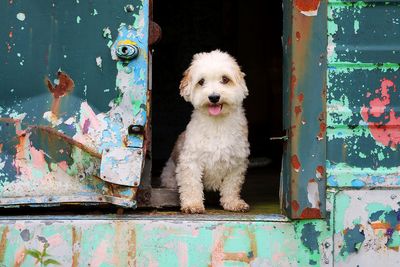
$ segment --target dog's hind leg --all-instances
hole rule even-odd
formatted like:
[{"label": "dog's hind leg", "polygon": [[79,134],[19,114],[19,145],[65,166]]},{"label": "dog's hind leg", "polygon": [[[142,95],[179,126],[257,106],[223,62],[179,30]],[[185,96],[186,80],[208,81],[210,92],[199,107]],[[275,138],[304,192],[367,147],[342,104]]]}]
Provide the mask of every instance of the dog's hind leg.
[{"label": "dog's hind leg", "polygon": [[164,168],[163,169],[160,177],[161,181],[161,185],[162,187],[171,188],[177,188],[176,173],[176,167],[175,163],[171,157],[170,157],[167,162]]},{"label": "dog's hind leg", "polygon": [[185,132],[184,132],[179,135],[179,136],[176,142],[172,151],[171,155],[162,171],[160,178],[161,178],[161,186],[164,187],[168,188],[172,188],[174,189],[178,187],[176,177],[176,167],[178,159],[180,152],[182,149],[185,138]]}]

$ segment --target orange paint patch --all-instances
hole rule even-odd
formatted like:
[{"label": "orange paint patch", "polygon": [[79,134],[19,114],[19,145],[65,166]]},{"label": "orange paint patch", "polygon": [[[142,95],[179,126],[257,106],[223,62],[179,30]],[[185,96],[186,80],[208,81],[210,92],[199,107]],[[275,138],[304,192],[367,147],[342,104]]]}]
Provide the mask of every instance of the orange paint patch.
[{"label": "orange paint patch", "polygon": [[300,218],[306,219],[319,218],[321,217],[321,214],[320,209],[316,208],[310,208],[308,207],[304,209],[300,216]]},{"label": "orange paint patch", "polygon": [[301,167],[301,165],[299,159],[297,155],[293,155],[291,158],[291,162],[292,166],[296,172],[299,172]]},{"label": "orange paint patch", "polygon": [[324,167],[320,165],[318,167],[317,165],[316,172],[316,178],[319,179],[323,178],[325,171]]},{"label": "orange paint patch", "polygon": [[297,8],[301,11],[305,12],[314,11],[318,10],[318,8],[320,4],[320,0],[295,0],[294,3]]},{"label": "orange paint patch", "polygon": [[[389,223],[387,223],[379,221],[374,221],[376,222],[371,222],[371,227],[375,230],[386,230],[392,227],[391,226]],[[400,231],[400,224],[397,224],[395,228],[396,231]]]},{"label": "orange paint patch", "polygon": [[321,122],[320,125],[320,130],[317,136],[317,139],[320,140],[324,139],[324,138],[326,131],[327,126],[325,122]]}]

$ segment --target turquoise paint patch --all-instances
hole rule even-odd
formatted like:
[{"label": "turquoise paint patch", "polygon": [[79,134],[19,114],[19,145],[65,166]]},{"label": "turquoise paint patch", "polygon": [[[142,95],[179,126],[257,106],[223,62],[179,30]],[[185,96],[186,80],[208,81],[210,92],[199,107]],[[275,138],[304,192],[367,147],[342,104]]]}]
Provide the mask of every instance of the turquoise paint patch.
[{"label": "turquoise paint patch", "polygon": [[351,181],[351,186],[358,188],[364,187],[366,184],[364,181],[357,179],[355,179]]},{"label": "turquoise paint patch", "polygon": [[334,208],[335,212],[334,217],[335,215],[334,221],[335,219],[335,233],[337,233],[343,230],[344,228],[344,223],[346,211],[349,207],[351,199],[349,198],[351,197],[346,194],[341,194],[337,196],[335,200],[335,206]]}]

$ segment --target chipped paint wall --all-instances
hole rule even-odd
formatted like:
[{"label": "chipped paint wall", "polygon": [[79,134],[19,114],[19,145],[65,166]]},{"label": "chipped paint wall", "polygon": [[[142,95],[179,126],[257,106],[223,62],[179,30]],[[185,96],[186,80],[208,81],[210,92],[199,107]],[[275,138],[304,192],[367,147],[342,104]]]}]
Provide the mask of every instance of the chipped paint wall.
[{"label": "chipped paint wall", "polygon": [[399,152],[398,147],[400,140],[399,130],[400,124],[398,112],[400,103],[399,99],[398,82],[400,55],[400,28],[399,24],[400,6],[399,1],[344,1],[330,0],[328,8],[328,48],[327,101],[327,152],[327,184],[332,187],[353,187],[357,188],[374,187],[396,187],[400,184],[399,175]]},{"label": "chipped paint wall", "polygon": [[146,149],[144,138],[149,109],[148,74],[148,1],[134,0],[128,6],[125,1],[115,1],[112,5],[104,1],[68,1],[56,2],[48,0],[38,1],[9,1],[0,2],[1,32],[0,42],[7,45],[0,55],[2,87],[0,93],[0,205],[28,205],[77,202],[105,202],[128,207],[134,207],[137,187],[141,177]]},{"label": "chipped paint wall", "polygon": [[[24,266],[60,264],[64,266],[354,266],[398,266],[400,262],[400,204],[398,155],[399,135],[397,78],[399,70],[399,5],[397,1],[308,1],[294,0],[283,2],[295,12],[286,14],[290,24],[284,39],[286,57],[295,61],[286,61],[286,98],[292,102],[286,102],[287,118],[285,122],[292,139],[285,157],[283,174],[291,178],[284,181],[285,206],[291,216],[302,220],[291,220],[279,215],[183,216],[139,214],[118,216],[82,216],[0,217],[0,266]],[[147,120],[147,53],[140,54],[135,63],[117,60],[118,45],[136,45],[147,50],[146,12],[145,3],[119,6],[125,15],[135,17],[132,24],[102,25],[94,38],[100,38],[107,54],[92,54],[88,70],[97,73],[103,93],[112,93],[102,73],[113,65],[116,92],[106,103],[96,103],[100,90],[92,91],[93,86],[84,83],[92,79],[75,74],[78,64],[74,68],[54,66],[53,56],[61,54],[61,60],[75,57],[64,48],[47,47],[47,62],[45,73],[27,73],[26,77],[40,76],[40,83],[32,78],[32,90],[20,91],[26,87],[26,79],[17,79],[14,87],[7,88],[9,81],[4,77],[5,89],[0,90],[1,98],[0,192],[2,204],[69,202],[76,192],[81,201],[111,202],[123,206],[132,205],[132,188],[138,180],[127,180],[124,176],[114,179],[113,169],[126,168],[126,159],[142,150],[143,140],[140,134],[127,135],[129,126],[144,127]],[[7,14],[14,25],[3,25],[6,53],[0,54],[0,59],[11,66],[21,68],[40,61],[22,52],[30,53],[29,47],[19,49],[24,31],[29,28],[31,14],[15,1],[7,1],[0,4],[15,9]],[[90,6],[69,17],[74,25],[82,25],[105,14],[103,8]],[[314,219],[322,216],[326,205],[326,219]],[[30,183],[14,182],[28,178]],[[56,195],[60,187],[65,195]],[[310,52],[313,47],[321,54]],[[36,90],[42,90],[36,100]],[[74,1],[77,6],[84,2]],[[29,32],[35,32],[33,25]]]},{"label": "chipped paint wall", "polygon": [[19,221],[15,224],[9,220],[1,220],[0,235],[0,264],[7,266],[32,266],[36,259],[27,252],[34,250],[42,252],[44,245],[48,244],[47,252],[50,258],[56,260],[63,266],[218,266],[302,266],[317,265],[321,262],[327,266],[332,263],[329,250],[330,236],[326,223],[322,221],[313,222],[303,221],[294,224],[282,221],[283,217],[273,216],[253,221],[232,222],[222,219],[215,218],[211,220],[198,218],[194,221],[188,217],[175,218],[175,221],[165,217],[141,219],[137,215],[136,218],[114,219],[101,217],[94,221],[83,218],[57,218],[47,218],[33,218],[29,221]]},{"label": "chipped paint wall", "polygon": [[400,55],[400,32],[399,21],[400,3],[396,1],[351,1],[329,0],[328,7],[328,37],[327,58],[328,62],[327,81],[327,152],[326,167],[329,203],[328,207],[334,227],[333,232],[334,247],[333,251],[334,263],[338,266],[396,266],[400,265],[399,248],[399,192],[397,188],[399,184],[399,132],[400,122],[398,118],[399,100],[398,82]]}]

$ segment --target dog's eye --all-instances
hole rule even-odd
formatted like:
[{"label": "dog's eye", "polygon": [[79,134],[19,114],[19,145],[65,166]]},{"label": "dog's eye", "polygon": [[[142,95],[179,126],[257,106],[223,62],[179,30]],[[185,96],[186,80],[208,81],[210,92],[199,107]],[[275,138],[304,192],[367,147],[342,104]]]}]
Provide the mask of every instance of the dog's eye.
[{"label": "dog's eye", "polygon": [[203,77],[202,79],[199,80],[198,83],[200,86],[204,86],[203,85],[205,81]]},{"label": "dog's eye", "polygon": [[222,76],[221,84],[222,82],[222,84],[226,84],[230,82],[230,79],[226,76]]}]

